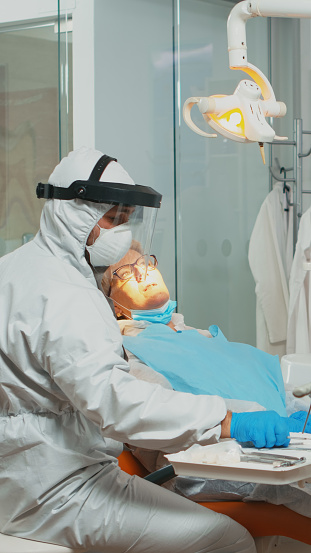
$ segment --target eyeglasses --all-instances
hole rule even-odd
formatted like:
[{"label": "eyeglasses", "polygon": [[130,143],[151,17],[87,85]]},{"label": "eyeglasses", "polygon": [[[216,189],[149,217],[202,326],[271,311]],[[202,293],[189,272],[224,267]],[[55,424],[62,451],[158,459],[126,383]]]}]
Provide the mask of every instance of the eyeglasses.
[{"label": "eyeglasses", "polygon": [[128,264],[124,265],[113,271],[112,276],[115,276],[124,281],[129,280],[133,276],[135,276],[135,268],[141,271],[152,270],[158,265],[158,263],[155,255],[144,254],[137,259],[135,263]]}]

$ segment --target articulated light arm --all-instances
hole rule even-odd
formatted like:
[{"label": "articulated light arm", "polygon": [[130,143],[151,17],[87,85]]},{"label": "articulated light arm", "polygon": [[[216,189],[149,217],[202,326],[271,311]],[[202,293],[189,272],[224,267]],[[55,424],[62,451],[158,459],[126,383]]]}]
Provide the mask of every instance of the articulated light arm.
[{"label": "articulated light arm", "polygon": [[229,96],[221,95],[206,97],[192,97],[185,102],[183,110],[184,119],[188,126],[197,133],[204,136],[215,137],[215,134],[209,134],[197,127],[191,119],[191,110],[194,104],[197,104],[204,118],[214,130],[226,137],[239,142],[259,142],[262,148],[264,142],[272,142],[275,137],[275,132],[265,119],[265,117],[283,117],[287,111],[284,103],[276,101],[273,89],[269,81],[261,71],[247,60],[246,29],[246,22],[252,17],[287,17],[292,18],[311,17],[311,0],[243,0],[234,6],[229,15],[227,26],[229,61],[230,68],[246,72],[254,81],[244,79],[239,83],[233,95]]},{"label": "articulated light arm", "polygon": [[236,4],[229,14],[227,25],[228,48],[229,54],[229,62],[230,68],[241,68],[247,66],[247,58],[246,31],[245,27],[248,19],[259,16],[264,17],[311,18],[311,4],[310,0],[246,0]]}]

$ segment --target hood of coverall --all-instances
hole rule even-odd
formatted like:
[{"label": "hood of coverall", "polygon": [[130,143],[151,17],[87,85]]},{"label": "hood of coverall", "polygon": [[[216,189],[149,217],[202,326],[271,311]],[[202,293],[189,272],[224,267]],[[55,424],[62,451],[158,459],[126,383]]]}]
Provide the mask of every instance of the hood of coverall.
[{"label": "hood of coverall", "polygon": [[[75,267],[88,279],[97,285],[91,268],[85,258],[85,247],[87,239],[92,229],[100,219],[112,206],[111,204],[98,203],[76,199],[66,200],[51,199],[46,201],[42,211],[38,239],[42,241],[55,256],[62,259]],[[102,157],[103,153],[99,151],[83,147],[68,154],[55,168],[49,178],[48,183],[56,186],[68,188],[76,180],[87,180],[98,160]],[[133,180],[118,162],[111,161],[105,169],[99,181],[134,184]]]}]

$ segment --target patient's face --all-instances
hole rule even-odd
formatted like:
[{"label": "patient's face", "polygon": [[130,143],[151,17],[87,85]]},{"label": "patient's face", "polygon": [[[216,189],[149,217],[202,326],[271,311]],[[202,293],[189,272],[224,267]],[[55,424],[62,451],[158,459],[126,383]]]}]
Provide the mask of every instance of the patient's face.
[{"label": "patient's face", "polygon": [[[146,280],[139,281],[133,276],[129,279],[125,281],[121,280],[115,275],[112,280],[110,297],[120,305],[128,309],[154,309],[160,307],[169,300],[169,293],[159,270],[155,268],[147,269]],[[119,267],[128,263],[134,263],[140,256],[139,252],[134,250],[130,250],[117,264],[112,267],[112,272]]]}]

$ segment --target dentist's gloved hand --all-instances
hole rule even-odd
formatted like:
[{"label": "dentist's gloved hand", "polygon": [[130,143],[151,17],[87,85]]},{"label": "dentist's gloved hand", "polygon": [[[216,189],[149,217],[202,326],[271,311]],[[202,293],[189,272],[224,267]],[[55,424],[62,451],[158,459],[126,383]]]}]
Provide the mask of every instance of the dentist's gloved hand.
[{"label": "dentist's gloved hand", "polygon": [[[289,418],[289,426],[290,432],[302,432],[306,419],[307,415],[307,411],[300,411],[293,413]],[[311,433],[311,416],[310,416],[307,423],[305,430],[306,433]]]},{"label": "dentist's gloved hand", "polygon": [[274,411],[261,411],[257,412],[232,413],[230,432],[231,437],[240,442],[252,442],[256,448],[271,448],[275,446],[287,446],[290,440],[288,439],[290,428],[289,418],[282,417]]}]

